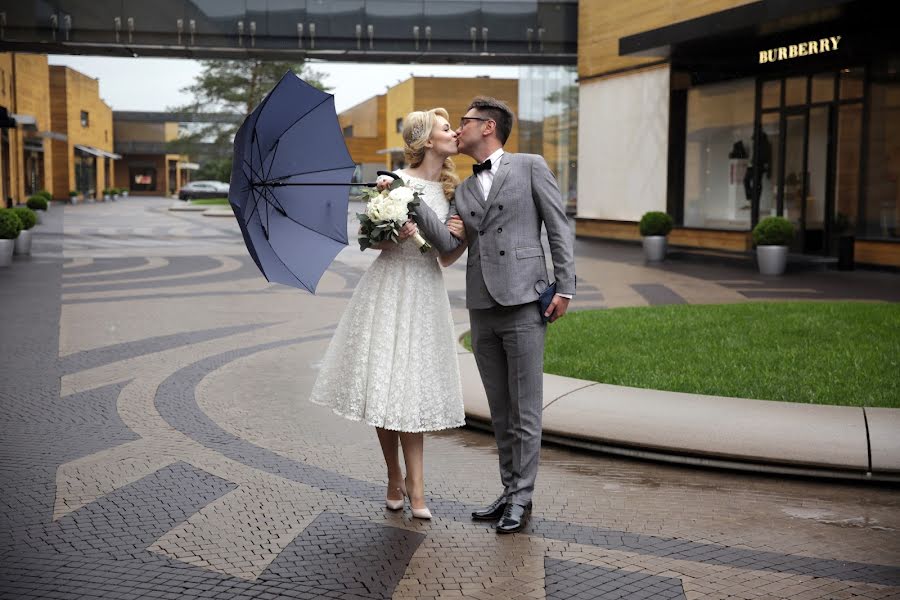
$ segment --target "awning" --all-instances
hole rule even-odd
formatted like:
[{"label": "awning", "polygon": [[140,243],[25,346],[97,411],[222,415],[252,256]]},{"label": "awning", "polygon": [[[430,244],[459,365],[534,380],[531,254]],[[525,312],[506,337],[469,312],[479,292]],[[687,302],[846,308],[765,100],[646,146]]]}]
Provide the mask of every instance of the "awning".
[{"label": "awning", "polygon": [[40,131],[36,133],[39,137],[51,139],[61,141],[67,141],[67,135],[62,133],[50,131]]},{"label": "awning", "polygon": [[121,155],[109,152],[98,148],[77,144],[74,145],[75,148],[84,152],[98,157],[102,157],[114,159],[120,159]]},{"label": "awning", "polygon": [[199,170],[200,166],[198,163],[188,162],[180,162],[176,164],[180,169],[185,170]]},{"label": "awning", "polygon": [[35,116],[26,114],[11,114],[10,116],[16,121],[17,125],[34,127],[36,128],[37,124],[37,120]]},{"label": "awning", "polygon": [[851,0],[793,0],[789,2],[778,2],[770,0],[761,0],[701,17],[683,21],[659,28],[619,38],[619,55],[670,57],[673,47],[705,40],[729,41],[740,40],[751,40],[762,35],[773,34],[800,26],[809,26],[819,22],[831,21],[845,14],[844,5],[856,4]]}]

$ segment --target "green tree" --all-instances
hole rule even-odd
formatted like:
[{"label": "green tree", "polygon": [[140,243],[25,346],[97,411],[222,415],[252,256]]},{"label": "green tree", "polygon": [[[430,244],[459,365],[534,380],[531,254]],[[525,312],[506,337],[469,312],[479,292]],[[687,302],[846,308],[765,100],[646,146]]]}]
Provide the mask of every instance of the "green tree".
[{"label": "green tree", "polygon": [[[190,104],[168,109],[175,112],[216,113],[229,113],[241,116],[241,122],[255,108],[288,70],[292,70],[308,83],[320,89],[328,91],[323,82],[324,75],[306,67],[302,61],[267,61],[256,59],[242,60],[201,60],[203,70],[194,83],[180,90],[192,94],[194,99]],[[182,129],[178,138],[168,144],[168,152],[188,155],[201,164],[201,168],[197,175],[227,181],[231,168],[232,143],[240,122],[198,122]]]}]

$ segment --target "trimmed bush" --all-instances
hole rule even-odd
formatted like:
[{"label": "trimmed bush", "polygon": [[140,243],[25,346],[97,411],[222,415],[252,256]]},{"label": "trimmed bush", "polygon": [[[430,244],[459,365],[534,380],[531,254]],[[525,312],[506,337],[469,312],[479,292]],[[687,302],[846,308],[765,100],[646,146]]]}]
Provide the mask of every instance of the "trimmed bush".
[{"label": "trimmed bush", "polygon": [[774,216],[763,218],[753,230],[752,235],[755,245],[760,246],[785,246],[789,244],[794,236],[794,226],[790,221],[782,217]]},{"label": "trimmed bush", "polygon": [[639,225],[639,229],[641,236],[665,236],[669,234],[673,227],[673,220],[671,216],[664,212],[655,211],[651,211],[644,214],[641,219]]},{"label": "trimmed bush", "polygon": [[69,196],[73,198],[78,196],[80,192],[73,190],[69,192]]},{"label": "trimmed bush", "polygon": [[37,222],[37,217],[33,210],[25,206],[15,206],[12,210],[19,218],[22,224],[22,230],[28,230],[34,227]]},{"label": "trimmed bush", "polygon": [[17,238],[22,228],[22,222],[14,211],[9,209],[0,209],[0,239],[13,239]]},{"label": "trimmed bush", "polygon": [[35,195],[36,196],[40,196],[45,198],[48,203],[52,201],[52,194],[48,191],[44,189],[38,191]]},{"label": "trimmed bush", "polygon": [[48,202],[43,195],[34,195],[29,197],[26,203],[27,207],[32,210],[47,210],[48,206]]}]

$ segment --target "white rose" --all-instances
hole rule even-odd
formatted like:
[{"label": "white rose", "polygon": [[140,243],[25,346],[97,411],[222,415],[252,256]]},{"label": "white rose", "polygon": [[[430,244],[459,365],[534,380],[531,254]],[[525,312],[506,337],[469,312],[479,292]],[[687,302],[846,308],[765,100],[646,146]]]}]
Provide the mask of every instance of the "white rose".
[{"label": "white rose", "polygon": [[393,200],[399,201],[407,204],[414,199],[413,191],[409,188],[404,186],[405,187],[400,187],[393,190],[389,192],[389,197]]}]

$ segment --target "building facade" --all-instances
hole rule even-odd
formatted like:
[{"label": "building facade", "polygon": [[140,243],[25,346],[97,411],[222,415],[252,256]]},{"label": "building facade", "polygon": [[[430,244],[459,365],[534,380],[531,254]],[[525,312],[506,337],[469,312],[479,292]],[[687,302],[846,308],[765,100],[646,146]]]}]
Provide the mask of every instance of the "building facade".
[{"label": "building facade", "polygon": [[0,111],[6,110],[5,127],[0,128],[0,197],[14,203],[22,203],[29,196],[42,189],[53,192],[53,162],[50,150],[50,139],[65,139],[65,135],[51,130],[49,69],[46,56],[37,54],[0,53]]},{"label": "building facade", "polygon": [[136,195],[170,196],[176,194],[179,188],[190,181],[192,172],[199,166],[189,162],[186,156],[171,151],[170,143],[177,139],[179,134],[179,123],[169,120],[169,113],[152,113],[120,112],[116,111],[113,115],[115,127],[114,149],[122,158],[116,165],[115,186],[123,188]]},{"label": "building facade", "polygon": [[839,236],[854,235],[856,262],[900,267],[900,44],[871,3],[855,1],[828,1],[796,3],[690,0],[675,4],[653,1],[579,4],[579,166],[592,177],[579,179],[577,232],[582,235],[637,239],[636,221],[648,210],[668,211],[677,221],[670,238],[672,244],[740,251],[751,249],[750,229],[762,218],[776,214],[792,221],[798,232],[791,251],[821,257],[836,256]]},{"label": "building facade", "polygon": [[102,198],[103,190],[115,186],[112,175],[115,163],[119,156],[113,152],[113,125],[111,108],[99,97],[99,81],[68,67],[55,65],[49,67],[50,118],[52,130],[61,134],[63,139],[51,138],[52,182],[52,193],[55,199],[67,199],[72,191],[77,192],[80,198],[87,199]]}]

